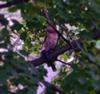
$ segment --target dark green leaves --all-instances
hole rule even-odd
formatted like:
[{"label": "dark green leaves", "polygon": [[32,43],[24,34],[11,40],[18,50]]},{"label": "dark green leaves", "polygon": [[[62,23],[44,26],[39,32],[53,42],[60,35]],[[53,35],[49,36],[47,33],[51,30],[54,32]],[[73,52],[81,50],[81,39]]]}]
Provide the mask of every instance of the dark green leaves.
[{"label": "dark green leaves", "polygon": [[[99,94],[100,90],[100,46],[99,33],[97,33],[93,33],[97,31],[99,32],[100,30],[100,1],[98,0],[36,0],[34,4],[31,2],[35,0],[29,0],[29,2],[25,3],[23,1],[25,0],[16,0],[14,1],[19,2],[19,4],[14,4],[14,6],[8,7],[7,14],[15,12],[19,10],[21,15],[22,21],[18,15],[17,20],[10,18],[14,25],[10,26],[9,27],[9,23],[5,15],[5,12],[3,13],[4,15],[0,14],[0,50],[1,52],[1,48],[6,48],[6,49],[11,46],[10,42],[11,34],[12,32],[18,36],[23,42],[23,46],[21,51],[20,52],[24,55],[26,56],[32,54],[33,54],[34,58],[35,56],[39,57],[41,53],[41,49],[45,35],[44,29],[48,26],[47,20],[49,20],[44,17],[43,13],[43,9],[48,9],[48,15],[50,16],[50,20],[54,23],[55,26],[59,26],[60,28],[59,32],[70,42],[75,41],[77,38],[80,42],[79,44],[77,41],[77,46],[78,46],[80,50],[78,51],[72,47],[73,48],[68,51],[62,55],[60,59],[63,59],[66,63],[69,58],[73,56],[74,60],[70,63],[72,63],[71,67],[63,65],[59,70],[58,76],[53,79],[55,84],[59,86],[64,92],[66,94]],[[12,84],[16,86],[20,84],[24,85],[26,89],[22,90],[18,90],[15,94],[36,94],[39,82],[42,82],[47,74],[47,72],[44,68],[43,66],[39,66],[36,68],[31,64],[30,63],[25,61],[21,56],[14,52],[8,49],[8,52],[6,52],[0,53],[0,93],[3,94],[10,94],[12,93],[8,91],[9,89],[7,81],[10,80]],[[59,38],[57,47],[61,47],[67,43],[60,38]],[[48,87],[47,90],[46,94],[55,94],[55,90],[50,90],[53,88]],[[70,26],[70,30],[66,30],[63,28],[61,28],[61,26],[65,26],[67,24]],[[3,1],[13,1],[15,0],[0,0]],[[77,28],[74,31],[73,26]],[[95,36],[99,36],[96,39]],[[54,62],[49,62],[50,63],[49,65]],[[92,34],[97,34],[95,35]]]}]

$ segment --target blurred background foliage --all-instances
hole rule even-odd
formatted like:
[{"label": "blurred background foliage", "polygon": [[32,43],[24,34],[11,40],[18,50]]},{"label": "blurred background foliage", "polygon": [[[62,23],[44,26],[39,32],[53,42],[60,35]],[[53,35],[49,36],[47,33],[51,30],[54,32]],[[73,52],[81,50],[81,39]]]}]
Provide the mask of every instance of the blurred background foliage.
[{"label": "blurred background foliage", "polygon": [[[67,41],[72,41],[76,39],[78,39],[81,41],[82,45],[81,45],[77,43],[81,51],[78,51],[73,49],[69,51],[64,53],[60,58],[66,61],[73,53],[74,55],[73,65],[71,67],[64,65],[58,70],[59,72],[57,76],[53,79],[52,83],[56,84],[57,85],[63,90],[65,94],[99,94],[100,92],[100,38],[93,39],[92,35],[95,31],[99,31],[100,33],[100,0],[46,0],[38,0],[34,3],[30,0],[26,3],[17,4],[14,6],[6,8],[9,13],[13,13],[17,11],[18,10],[20,10],[22,21],[17,21],[13,20],[14,25],[10,26],[9,27],[9,22],[5,16],[1,14],[0,15],[0,48],[7,48],[11,47],[11,40],[10,42],[11,33],[15,33],[16,32],[17,34],[21,39],[24,43],[21,52],[26,55],[30,53],[32,53],[39,56],[43,40],[45,34],[44,30],[48,24],[47,25],[47,20],[43,15],[42,10],[46,8],[47,9],[50,16],[50,18],[54,24],[59,26],[59,32],[60,32],[69,40]],[[47,72],[42,65],[36,68],[33,67],[19,56],[16,52],[10,51],[6,52],[0,52],[0,94],[12,94],[10,87],[11,86],[15,89],[14,87],[19,85],[19,84],[23,85],[25,89],[23,89],[15,90],[14,94],[36,94],[37,88],[40,82],[44,80],[44,76],[46,76]],[[76,27],[76,29],[72,29],[67,31],[63,30],[61,26],[68,24],[72,27],[72,26]],[[48,88],[44,91],[45,93],[46,94],[56,94],[56,92],[49,88]],[[58,46],[61,46],[67,43],[60,39],[59,40]],[[13,1],[14,0],[0,0],[4,2],[6,2]],[[10,28],[10,32],[8,28]]]}]

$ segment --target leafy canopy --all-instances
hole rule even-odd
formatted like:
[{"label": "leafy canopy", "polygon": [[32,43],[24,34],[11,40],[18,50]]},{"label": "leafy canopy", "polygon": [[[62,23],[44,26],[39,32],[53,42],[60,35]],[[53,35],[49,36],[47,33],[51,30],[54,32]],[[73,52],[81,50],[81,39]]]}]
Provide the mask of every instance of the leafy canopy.
[{"label": "leafy canopy", "polygon": [[[52,23],[60,28],[59,29],[58,31],[62,34],[61,35],[65,37],[68,42],[73,43],[73,41],[77,44],[77,48],[73,48],[74,46],[71,48],[64,50],[65,53],[61,53],[59,58],[65,62],[72,55],[74,56],[74,60],[72,61],[72,65],[68,66],[64,64],[58,71],[59,71],[58,75],[54,78],[55,79],[51,82],[59,86],[62,91],[66,94],[99,94],[100,92],[100,0],[46,0],[32,0],[0,0],[2,1],[9,2],[6,4],[0,4],[0,11],[1,9],[6,7],[7,9],[7,13],[13,13],[19,10],[21,15],[22,20],[19,20],[20,18],[17,20],[13,20],[13,25],[9,27],[9,22],[5,16],[5,14],[0,13],[0,48],[4,48],[8,50],[4,52],[0,52],[0,93],[3,94],[12,94],[11,90],[11,86],[15,89],[16,86],[18,90],[15,90],[15,94],[36,94],[36,93],[39,83],[44,81],[44,76],[46,76],[47,72],[42,65],[43,64],[39,65],[35,68],[33,63],[31,64],[23,59],[19,54],[12,50],[13,46],[15,46],[16,45],[11,45],[11,35],[12,33],[17,34],[24,43],[22,48],[20,52],[24,55],[26,56],[31,53],[35,55],[40,55],[43,39],[45,35],[44,29],[48,26],[48,20],[44,15],[43,10],[46,9],[48,10],[48,14]],[[45,94],[55,94],[59,91],[49,86],[45,89]],[[58,49],[60,46],[63,50],[63,46],[67,44],[62,38],[59,38],[58,43]],[[18,86],[19,84],[23,85],[24,89],[21,90]],[[71,27],[69,30],[67,26],[65,26],[69,24]],[[76,27],[76,29],[73,29],[72,27]],[[43,62],[41,60],[41,58],[39,62]],[[59,51],[58,53],[57,57],[59,55]],[[79,40],[79,42],[77,41],[75,40]]]}]

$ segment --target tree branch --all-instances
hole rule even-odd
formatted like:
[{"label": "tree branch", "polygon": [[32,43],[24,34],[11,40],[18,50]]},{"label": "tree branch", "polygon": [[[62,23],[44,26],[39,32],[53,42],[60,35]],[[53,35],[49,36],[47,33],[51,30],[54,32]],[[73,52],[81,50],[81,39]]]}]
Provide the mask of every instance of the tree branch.
[{"label": "tree branch", "polygon": [[46,81],[44,81],[43,84],[47,87],[52,87],[50,88],[57,92],[59,92],[59,94],[65,94],[58,86],[54,86],[56,85],[50,83]]},{"label": "tree branch", "polygon": [[[71,50],[73,48],[69,45],[67,44],[65,45],[55,49],[56,50],[52,53],[49,53],[48,56],[49,57],[52,59],[59,56],[60,55],[67,51]],[[34,60],[28,62],[33,63],[34,66],[38,66],[46,62],[48,62],[48,59],[44,58],[41,56],[40,57]],[[73,45],[74,48],[78,47],[77,46],[76,42],[74,41],[70,44]],[[75,40],[78,42],[79,44],[79,40]],[[57,59],[53,60],[51,61],[56,61]]]},{"label": "tree branch", "polygon": [[[80,40],[75,40],[71,42],[71,45],[67,44],[63,46],[61,46],[62,47],[56,48],[55,51],[53,53],[50,53],[48,54],[48,57],[53,58],[57,57],[65,52],[68,51],[74,48],[75,49],[75,48],[78,48],[80,50],[80,48],[78,48],[78,45],[77,45],[78,42],[80,44]],[[40,57],[34,60],[28,62],[32,63],[34,66],[38,66],[44,64],[45,62],[48,62],[48,60],[40,56]],[[93,33],[93,39],[100,38],[100,32],[97,31],[97,32],[95,32]],[[56,61],[56,60],[53,60]],[[73,45],[71,46],[71,45]],[[72,46],[73,46],[73,47]]]},{"label": "tree branch", "polygon": [[0,4],[0,9],[1,9],[13,6],[19,4],[24,3],[30,1],[28,0],[13,0],[11,1],[10,1],[4,4]]}]

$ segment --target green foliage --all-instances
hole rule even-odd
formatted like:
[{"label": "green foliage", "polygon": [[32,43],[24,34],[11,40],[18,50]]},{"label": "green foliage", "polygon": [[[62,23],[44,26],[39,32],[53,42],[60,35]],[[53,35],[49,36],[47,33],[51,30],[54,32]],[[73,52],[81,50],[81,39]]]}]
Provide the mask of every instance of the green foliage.
[{"label": "green foliage", "polygon": [[[55,24],[60,26],[65,24],[69,24],[71,26],[76,26],[78,30],[72,30],[68,31],[60,30],[60,32],[64,32],[65,36],[65,37],[70,35],[70,38],[68,38],[68,41],[72,41],[76,39],[79,39],[82,44],[77,43],[78,47],[82,50],[81,51],[71,50],[61,55],[61,59],[65,61],[69,58],[71,54],[74,54],[75,60],[73,61],[74,63],[71,67],[63,66],[61,68],[59,73],[53,82],[60,86],[63,91],[67,94],[99,94],[100,90],[100,38],[94,39],[93,38],[93,34],[96,30],[100,30],[100,0],[47,0],[45,3],[45,0],[35,0],[36,2],[34,5],[31,1],[33,0],[30,0],[30,1],[26,3],[17,4],[14,6],[10,7],[9,6],[7,11],[10,13],[16,12],[18,10],[22,11],[21,12],[22,22],[18,22],[13,20],[14,24],[11,26],[8,25],[8,20],[3,16],[5,15],[0,15],[0,48],[8,48],[10,44],[10,33],[8,29],[8,26],[12,31],[13,32],[17,31],[16,32],[21,39],[22,39],[24,43],[23,48],[21,52],[26,55],[31,53],[38,54],[39,56],[42,43],[42,41],[46,33],[42,30],[44,30],[46,26],[48,26],[47,20],[43,15],[42,10],[46,8],[48,9],[48,13],[50,17],[50,18]],[[37,88],[40,82],[44,81],[44,76],[46,76],[47,72],[42,65],[36,68],[31,64],[30,64],[21,58],[16,52],[12,52],[10,49],[8,52],[0,53],[0,94],[12,94],[9,90],[8,81],[7,83],[8,79],[11,83],[11,84],[16,86],[19,84],[25,85],[25,89],[21,90],[19,90],[14,94],[36,94]],[[45,94],[56,94],[55,91],[51,90],[52,88],[48,87],[46,92],[45,90]],[[59,40],[59,45],[57,46],[61,46],[65,44],[65,43],[60,37]],[[5,1],[9,2],[14,0],[2,0],[0,1]],[[34,44],[31,43],[34,42]]]}]

